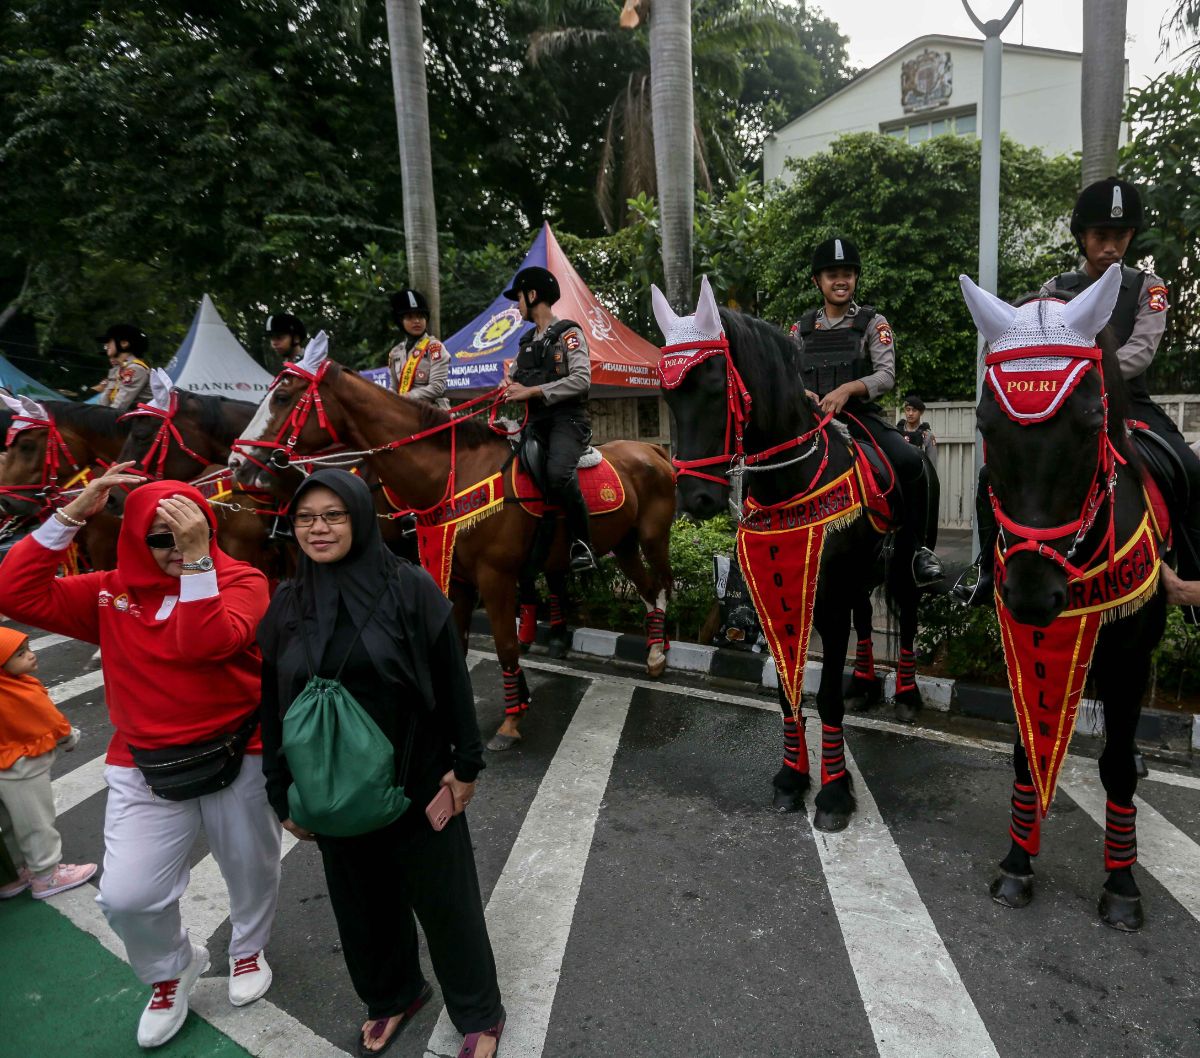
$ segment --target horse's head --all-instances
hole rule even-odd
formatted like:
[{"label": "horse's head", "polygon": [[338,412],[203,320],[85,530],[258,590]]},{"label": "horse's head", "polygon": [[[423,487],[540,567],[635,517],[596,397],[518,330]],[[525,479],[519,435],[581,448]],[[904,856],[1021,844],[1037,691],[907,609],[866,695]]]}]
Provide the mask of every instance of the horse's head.
[{"label": "horse's head", "polygon": [[0,392],[0,396],[12,415],[6,438],[6,456],[0,469],[0,489],[13,490],[0,493],[0,511],[13,516],[33,516],[43,508],[42,500],[35,494],[40,491],[36,486],[49,484],[48,475],[47,450],[53,422],[51,414],[44,406],[26,397],[14,398]]},{"label": "horse's head", "polygon": [[322,385],[327,372],[338,367],[328,357],[328,338],[323,330],[310,341],[300,362],[286,365],[275,380],[227,461],[235,472],[235,479],[245,487],[270,488],[270,474],[289,465],[292,456],[317,452],[337,443],[337,428],[333,421],[339,414],[336,402]]},{"label": "horse's head", "polygon": [[727,511],[730,496],[724,473],[733,454],[726,428],[728,420],[728,345],[725,340],[718,306],[706,276],[701,279],[699,301],[694,315],[678,317],[656,285],[651,288],[655,316],[664,337],[663,355],[658,367],[664,395],[676,423],[675,448],[676,464],[692,463],[678,478],[678,492],[681,511],[703,520]]},{"label": "horse's head", "polygon": [[985,383],[977,412],[978,427],[985,443],[992,502],[1001,531],[1000,548],[1006,558],[998,589],[1005,606],[1019,623],[1043,627],[1051,623],[1066,605],[1068,575],[1091,556],[1077,552],[1110,492],[1116,466],[1109,436],[1108,402],[1102,356],[1095,339],[1111,315],[1120,287],[1120,268],[1114,267],[1072,302],[1038,297],[1013,308],[963,276],[959,278],[976,326],[989,345]]}]

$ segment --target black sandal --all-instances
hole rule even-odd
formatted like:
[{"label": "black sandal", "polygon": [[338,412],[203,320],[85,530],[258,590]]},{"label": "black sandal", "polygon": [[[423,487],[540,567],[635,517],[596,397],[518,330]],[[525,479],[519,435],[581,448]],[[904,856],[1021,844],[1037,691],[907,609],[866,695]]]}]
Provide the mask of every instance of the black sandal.
[{"label": "black sandal", "polygon": [[385,1053],[414,1017],[432,997],[432,987],[427,981],[418,995],[408,1007],[399,1015],[400,1019],[391,1035],[381,1048],[371,1049],[366,1046],[367,1039],[376,1040],[382,1036],[393,1016],[371,1020],[367,1037],[360,1031],[358,1039],[357,1054],[362,1058],[372,1058]]}]

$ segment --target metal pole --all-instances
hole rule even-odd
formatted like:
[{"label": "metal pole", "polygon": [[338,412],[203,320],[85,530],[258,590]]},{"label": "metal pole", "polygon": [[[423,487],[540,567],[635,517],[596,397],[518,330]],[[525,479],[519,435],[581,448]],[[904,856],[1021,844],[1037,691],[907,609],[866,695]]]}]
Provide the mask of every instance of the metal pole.
[{"label": "metal pole", "polygon": [[[1001,35],[1022,5],[1022,0],[1014,0],[1004,18],[982,22],[972,10],[967,0],[962,0],[964,8],[984,37],[980,131],[980,205],[978,285],[991,293],[998,293],[999,198],[1000,188],[1000,123],[1002,46]],[[975,398],[977,405],[982,397],[983,375],[983,338],[979,337],[977,345]],[[983,441],[977,431],[974,449],[975,481],[983,464]],[[973,517],[973,551],[979,551],[979,533],[977,519]]]}]

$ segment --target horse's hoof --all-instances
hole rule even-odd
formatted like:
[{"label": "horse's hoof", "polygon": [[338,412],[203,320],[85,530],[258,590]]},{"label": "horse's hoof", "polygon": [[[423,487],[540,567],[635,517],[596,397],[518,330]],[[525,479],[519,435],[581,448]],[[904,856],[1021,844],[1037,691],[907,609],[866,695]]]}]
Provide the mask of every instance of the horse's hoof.
[{"label": "horse's hoof", "polygon": [[834,833],[839,832],[847,828],[853,815],[853,810],[838,809],[832,810],[818,808],[813,817],[813,825],[815,829],[828,833]]},{"label": "horse's hoof", "polygon": [[877,678],[873,679],[868,679],[852,674],[850,678],[846,683],[843,696],[846,708],[856,712],[864,712],[869,710],[882,699],[882,681]]},{"label": "horse's hoof", "polygon": [[897,699],[894,704],[894,715],[896,720],[902,723],[909,724],[914,723],[921,710],[921,705],[912,703],[908,701]]},{"label": "horse's hoof", "polygon": [[503,734],[498,732],[487,742],[486,747],[489,751],[498,752],[503,752],[511,749],[513,745],[520,741],[521,736],[515,736]]},{"label": "horse's hoof", "polygon": [[804,789],[788,790],[777,788],[774,789],[772,806],[774,810],[781,814],[795,813],[804,810]]},{"label": "horse's hoof", "polygon": [[569,649],[569,645],[566,641],[558,640],[551,640],[548,644],[547,650],[548,656],[552,659],[562,659],[567,656]]},{"label": "horse's hoof", "polygon": [[1001,872],[991,884],[989,890],[991,897],[995,902],[1004,906],[1016,909],[1026,907],[1033,899],[1034,874],[1018,875],[1001,869]]},{"label": "horse's hoof", "polygon": [[519,650],[522,655],[528,654],[531,648],[532,644],[528,643],[521,642],[519,645]]},{"label": "horse's hoof", "polygon": [[647,662],[647,673],[650,678],[657,678],[661,676],[665,670],[666,666],[666,656],[661,656],[653,660]]},{"label": "horse's hoof", "polygon": [[1098,913],[1102,922],[1117,930],[1125,932],[1136,932],[1141,930],[1144,924],[1144,917],[1141,898],[1121,895],[1106,889],[1102,889],[1098,905]]}]

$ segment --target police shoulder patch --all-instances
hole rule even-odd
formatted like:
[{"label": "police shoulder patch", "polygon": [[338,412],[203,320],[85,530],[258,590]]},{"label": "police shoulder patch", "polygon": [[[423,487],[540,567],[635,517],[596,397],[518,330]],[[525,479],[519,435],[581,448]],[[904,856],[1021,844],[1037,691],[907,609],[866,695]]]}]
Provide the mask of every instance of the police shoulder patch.
[{"label": "police shoulder patch", "polygon": [[126,366],[121,369],[118,376],[119,381],[123,384],[128,384],[132,383],[135,377],[135,372],[133,366]]},{"label": "police shoulder patch", "polygon": [[1165,311],[1168,307],[1168,293],[1167,288],[1163,285],[1154,285],[1148,288],[1148,306],[1151,311],[1158,312]]},{"label": "police shoulder patch", "polygon": [[431,359],[436,361],[440,359],[444,348],[440,342],[436,341],[431,341],[428,347]]},{"label": "police shoulder patch", "polygon": [[879,340],[882,345],[889,346],[893,343],[893,333],[889,324],[885,320],[876,324],[876,332]]},{"label": "police shoulder patch", "polygon": [[582,340],[578,330],[573,329],[564,334],[563,343],[568,351],[576,351],[582,346]]}]

